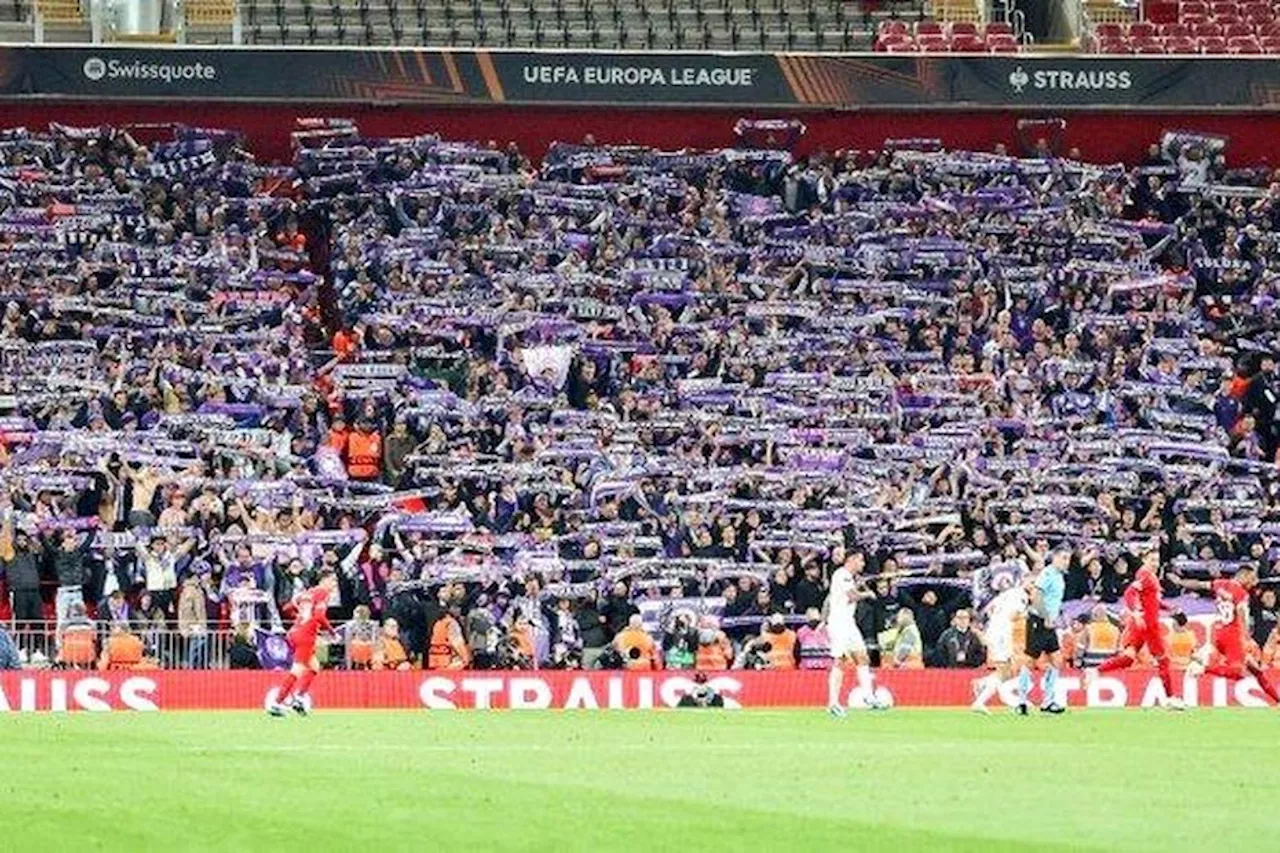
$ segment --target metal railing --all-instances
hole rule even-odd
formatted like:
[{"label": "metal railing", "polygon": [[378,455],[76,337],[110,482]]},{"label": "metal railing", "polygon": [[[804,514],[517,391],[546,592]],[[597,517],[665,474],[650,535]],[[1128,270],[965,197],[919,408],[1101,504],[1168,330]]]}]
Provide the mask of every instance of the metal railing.
[{"label": "metal railing", "polygon": [[[99,666],[102,651],[108,647],[113,630],[109,624],[102,622],[69,623],[60,629],[51,621],[7,623],[2,625],[18,649],[21,660],[29,667],[52,666],[85,669]],[[139,668],[190,669],[230,668],[230,651],[237,632],[231,629],[213,629],[185,634],[173,628],[135,624],[128,631],[141,640],[143,660]],[[63,642],[70,632],[79,632],[74,642]],[[255,642],[251,632],[246,638],[249,645]],[[91,656],[84,654],[86,649],[91,649]]]}]

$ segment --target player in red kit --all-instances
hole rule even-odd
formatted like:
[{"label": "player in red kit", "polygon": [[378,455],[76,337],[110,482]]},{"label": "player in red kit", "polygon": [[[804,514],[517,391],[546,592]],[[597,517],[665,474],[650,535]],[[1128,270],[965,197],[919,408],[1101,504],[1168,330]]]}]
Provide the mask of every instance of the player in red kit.
[{"label": "player in red kit", "polygon": [[272,716],[283,716],[288,706],[301,715],[307,715],[307,704],[303,699],[320,667],[315,651],[320,631],[332,631],[326,611],[337,590],[337,578],[334,572],[325,572],[316,586],[302,593],[294,600],[297,616],[287,636],[293,659],[290,671],[282,684],[276,702],[268,709]]},{"label": "player in red kit", "polygon": [[[1264,693],[1274,702],[1280,705],[1280,694],[1258,663],[1248,656],[1248,602],[1250,590],[1258,583],[1255,570],[1246,568],[1237,572],[1232,579],[1218,579],[1211,581],[1195,581],[1173,576],[1171,581],[1184,589],[1211,592],[1215,598],[1216,610],[1210,645],[1197,654],[1188,671],[1195,675],[1203,673],[1237,682],[1253,674]],[[1217,659],[1209,661],[1211,651],[1217,654]]]},{"label": "player in red kit", "polygon": [[1130,668],[1134,665],[1141,650],[1145,647],[1156,660],[1160,678],[1167,698],[1165,706],[1177,710],[1185,709],[1185,703],[1174,685],[1172,669],[1159,619],[1162,608],[1160,582],[1158,574],[1159,556],[1155,550],[1146,552],[1133,581],[1126,590],[1123,598],[1127,614],[1118,654],[1102,662],[1097,668],[1086,672],[1087,681],[1091,681],[1096,674]]}]

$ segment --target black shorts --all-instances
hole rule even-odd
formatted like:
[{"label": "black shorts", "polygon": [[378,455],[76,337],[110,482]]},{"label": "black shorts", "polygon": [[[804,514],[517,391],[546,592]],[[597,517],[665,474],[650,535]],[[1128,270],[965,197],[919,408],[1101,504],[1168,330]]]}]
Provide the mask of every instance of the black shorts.
[{"label": "black shorts", "polygon": [[1028,614],[1026,624],[1026,654],[1034,660],[1043,654],[1056,652],[1060,650],[1059,639],[1055,629],[1045,624],[1043,618],[1034,614]]}]

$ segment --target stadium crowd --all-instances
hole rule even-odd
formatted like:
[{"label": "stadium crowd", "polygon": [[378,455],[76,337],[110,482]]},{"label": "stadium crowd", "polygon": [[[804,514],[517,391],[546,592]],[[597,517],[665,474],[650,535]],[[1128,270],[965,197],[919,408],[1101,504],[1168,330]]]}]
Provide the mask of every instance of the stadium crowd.
[{"label": "stadium crowd", "polygon": [[[3,479],[0,563],[24,658],[38,649],[69,664],[206,666],[210,631],[231,630],[230,666],[268,665],[259,639],[290,620],[289,602],[327,566],[340,575],[341,664],[356,667],[826,667],[821,611],[828,575],[843,564],[866,581],[858,619],[882,666],[980,666],[985,655],[974,612],[990,568],[1069,547],[1067,654],[1077,660],[1114,651],[1116,604],[1142,549],[1161,549],[1168,587],[1254,565],[1264,579],[1254,600],[1253,639],[1274,658],[1280,553],[1275,405],[1280,177],[1226,167],[1223,139],[1170,132],[1137,167],[1091,165],[1074,156],[943,151],[934,140],[889,140],[881,151],[796,156],[777,146],[672,153],[632,146],[558,144],[536,165],[515,148],[434,138],[364,139],[350,122],[302,123],[290,167],[258,165],[232,132],[182,127],[161,139],[107,127],[0,132],[0,399]],[[796,132],[788,122],[751,122],[742,131],[772,141]],[[1212,604],[1188,595],[1177,600],[1192,617]],[[161,654],[158,636],[176,631],[182,643]]]}]

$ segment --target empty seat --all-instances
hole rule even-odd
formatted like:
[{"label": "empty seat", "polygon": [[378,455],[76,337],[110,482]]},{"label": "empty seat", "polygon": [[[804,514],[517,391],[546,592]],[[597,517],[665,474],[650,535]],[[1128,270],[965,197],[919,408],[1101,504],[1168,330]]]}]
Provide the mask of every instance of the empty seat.
[{"label": "empty seat", "polygon": [[1198,38],[1211,37],[1221,37],[1223,34],[1221,26],[1215,22],[1209,21],[1194,24],[1192,31]]},{"label": "empty seat", "polygon": [[974,22],[955,22],[950,25],[951,34],[953,38],[958,35],[977,35],[978,31],[978,27]]},{"label": "empty seat", "polygon": [[958,35],[953,35],[951,42],[951,50],[954,52],[968,52],[970,53],[986,51],[986,43],[984,39],[974,34],[963,33]]},{"label": "empty seat", "polygon": [[915,28],[917,36],[929,35],[932,36],[939,36],[943,35],[943,27],[939,22],[932,20],[924,20],[917,23]]},{"label": "empty seat", "polygon": [[1160,28],[1160,34],[1166,38],[1178,37],[1179,38],[1185,38],[1191,35],[1191,29],[1185,24],[1180,22],[1163,24]]},{"label": "empty seat", "polygon": [[985,32],[988,37],[995,35],[1012,35],[1013,31],[1012,26],[1006,22],[991,22],[986,25]]},{"label": "empty seat", "polygon": [[1134,53],[1143,55],[1164,54],[1166,51],[1164,46],[1158,42],[1151,41],[1147,42],[1136,43],[1133,48]]},{"label": "empty seat", "polygon": [[1128,33],[1130,38],[1145,39],[1153,38],[1159,33],[1155,25],[1147,22],[1136,22],[1130,25]]},{"label": "empty seat", "polygon": [[1183,37],[1174,37],[1165,40],[1165,52],[1171,54],[1178,54],[1182,55],[1199,53],[1198,45],[1194,39]]},{"label": "empty seat", "polygon": [[1225,39],[1215,36],[1198,38],[1197,40],[1201,53],[1210,54],[1222,54],[1226,52],[1226,43]]},{"label": "empty seat", "polygon": [[994,53],[1014,53],[1019,52],[1020,48],[1017,42],[1011,36],[1007,39],[999,37],[995,39],[989,39],[987,43],[988,51]]},{"label": "empty seat", "polygon": [[918,36],[917,43],[921,51],[928,52],[946,52],[950,50],[950,43],[947,36],[939,34],[924,34]]}]

